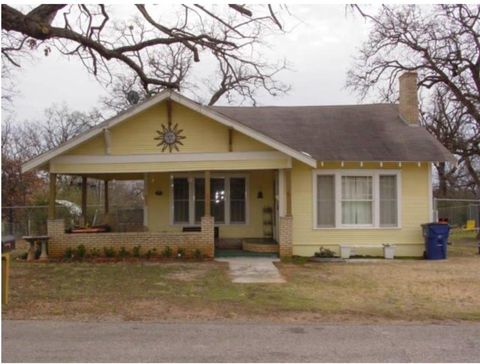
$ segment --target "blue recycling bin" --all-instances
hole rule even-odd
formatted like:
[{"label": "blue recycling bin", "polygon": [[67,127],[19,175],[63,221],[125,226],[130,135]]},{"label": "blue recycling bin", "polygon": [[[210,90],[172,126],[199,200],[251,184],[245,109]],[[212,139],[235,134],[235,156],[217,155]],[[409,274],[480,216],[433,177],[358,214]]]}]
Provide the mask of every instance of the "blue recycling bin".
[{"label": "blue recycling bin", "polygon": [[422,225],[423,230],[423,234],[425,242],[425,258],[431,260],[438,260],[447,258],[447,249],[448,239],[450,228],[449,224],[441,223],[429,223]]}]

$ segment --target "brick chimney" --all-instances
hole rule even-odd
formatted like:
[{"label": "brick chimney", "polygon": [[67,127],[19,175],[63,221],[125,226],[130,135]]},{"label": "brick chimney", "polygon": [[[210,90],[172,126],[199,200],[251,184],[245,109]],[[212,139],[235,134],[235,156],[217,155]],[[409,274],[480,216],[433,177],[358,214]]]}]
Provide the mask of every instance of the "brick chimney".
[{"label": "brick chimney", "polygon": [[399,111],[400,115],[408,124],[417,125],[419,124],[419,111],[418,106],[417,83],[417,72],[405,72],[399,77],[400,91]]}]

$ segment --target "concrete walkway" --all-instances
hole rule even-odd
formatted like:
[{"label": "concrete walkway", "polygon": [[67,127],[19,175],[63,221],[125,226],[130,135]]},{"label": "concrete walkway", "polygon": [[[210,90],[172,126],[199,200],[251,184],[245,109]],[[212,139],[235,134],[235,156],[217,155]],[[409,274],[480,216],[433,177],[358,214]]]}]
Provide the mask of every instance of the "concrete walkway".
[{"label": "concrete walkway", "polygon": [[2,321],[2,362],[478,362],[480,355],[480,324],[444,324],[434,325],[425,323],[401,325],[397,324],[371,325],[340,324],[334,325],[312,323],[308,324],[274,324],[261,322],[246,324],[222,322],[214,323],[159,323],[137,322],[76,322],[54,321]]},{"label": "concrete walkway", "polygon": [[286,282],[276,267],[273,263],[280,260],[276,258],[245,257],[233,257],[231,258],[218,258],[215,260],[222,262],[227,262],[229,265],[231,278],[233,283],[284,283]]}]

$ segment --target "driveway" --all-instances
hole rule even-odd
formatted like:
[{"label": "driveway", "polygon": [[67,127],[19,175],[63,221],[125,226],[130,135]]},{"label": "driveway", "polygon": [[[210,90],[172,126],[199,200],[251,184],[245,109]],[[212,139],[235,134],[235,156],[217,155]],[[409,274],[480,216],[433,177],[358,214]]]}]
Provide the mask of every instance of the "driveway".
[{"label": "driveway", "polygon": [[201,323],[81,322],[47,321],[2,321],[2,362],[245,362],[457,362],[476,362],[480,357],[480,324],[413,324],[397,325],[313,324]]}]

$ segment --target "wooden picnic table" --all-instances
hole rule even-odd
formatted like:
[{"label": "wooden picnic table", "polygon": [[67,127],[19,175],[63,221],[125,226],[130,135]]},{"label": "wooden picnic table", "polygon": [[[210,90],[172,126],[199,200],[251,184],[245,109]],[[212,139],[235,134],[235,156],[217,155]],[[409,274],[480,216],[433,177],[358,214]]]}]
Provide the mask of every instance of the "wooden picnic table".
[{"label": "wooden picnic table", "polygon": [[40,235],[36,236],[23,236],[22,238],[30,244],[27,257],[27,261],[34,261],[35,259],[35,244],[38,243],[41,247],[41,254],[39,258],[40,261],[48,261],[47,246],[48,241],[51,237],[44,235]]}]

